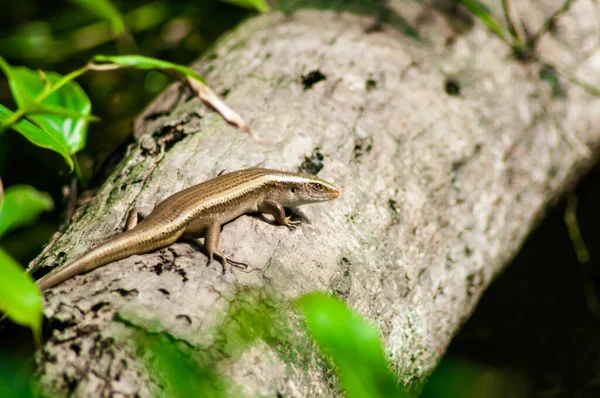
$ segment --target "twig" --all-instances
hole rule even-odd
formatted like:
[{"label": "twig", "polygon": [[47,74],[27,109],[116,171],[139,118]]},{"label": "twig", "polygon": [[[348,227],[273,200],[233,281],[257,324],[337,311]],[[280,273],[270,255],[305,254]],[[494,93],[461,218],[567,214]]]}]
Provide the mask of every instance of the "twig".
[{"label": "twig", "polygon": [[566,195],[567,203],[564,215],[564,221],[578,260],[583,272],[583,287],[588,309],[593,316],[600,320],[600,303],[593,284],[590,273],[590,256],[580,231],[577,218],[577,206],[578,198],[574,192],[570,192]]},{"label": "twig", "polygon": [[69,222],[74,214],[77,204],[78,189],[77,188],[77,179],[73,178],[69,187],[64,186],[63,193],[66,203],[64,215],[65,222]]},{"label": "twig", "polygon": [[526,43],[526,35],[523,29],[521,21],[514,9],[511,5],[510,0],[502,0],[503,8],[506,20],[509,26],[510,31],[516,36],[520,44],[523,45]]},{"label": "twig", "polygon": [[544,90],[536,86],[537,90],[542,106],[542,110],[548,119],[553,125],[559,135],[565,140],[567,144],[581,155],[584,159],[591,159],[592,154],[589,148],[581,142],[575,134],[569,129],[565,130],[557,119],[551,110],[552,108],[552,102]]},{"label": "twig", "polygon": [[555,12],[551,17],[547,19],[543,26],[537,31],[535,35],[532,36],[528,43],[529,48],[534,48],[543,35],[550,30],[555,23],[558,17],[562,15],[563,13],[567,12],[575,0],[566,0],[562,7]]}]

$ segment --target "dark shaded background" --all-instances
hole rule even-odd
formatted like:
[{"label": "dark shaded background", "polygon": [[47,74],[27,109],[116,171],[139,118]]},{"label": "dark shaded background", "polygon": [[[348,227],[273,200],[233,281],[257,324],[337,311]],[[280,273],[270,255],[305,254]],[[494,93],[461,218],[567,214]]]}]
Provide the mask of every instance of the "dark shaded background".
[{"label": "dark shaded background", "polygon": [[484,294],[473,315],[453,341],[445,357],[434,376],[432,389],[445,388],[445,393],[456,397],[591,397],[600,397],[600,308],[597,297],[600,274],[598,267],[600,233],[596,228],[599,218],[598,205],[600,201],[600,168],[596,167],[577,187],[578,206],[577,213],[580,229],[590,255],[590,262],[583,265],[579,263],[563,217],[566,206],[565,197],[550,210],[547,217],[531,235],[511,265],[495,280]]}]

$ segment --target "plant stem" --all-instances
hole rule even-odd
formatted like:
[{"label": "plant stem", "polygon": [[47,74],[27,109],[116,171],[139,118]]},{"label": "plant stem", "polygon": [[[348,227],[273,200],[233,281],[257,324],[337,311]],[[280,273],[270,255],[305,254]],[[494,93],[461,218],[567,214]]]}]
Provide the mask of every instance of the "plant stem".
[{"label": "plant stem", "polygon": [[548,18],[544,24],[529,41],[528,46],[533,49],[537,44],[543,35],[548,31],[549,31],[552,26],[556,21],[559,16],[568,11],[571,6],[575,0],[566,0],[562,7],[555,12],[550,18]]},{"label": "plant stem", "polygon": [[[65,85],[89,70],[89,65],[85,65],[84,67],[73,71],[59,79],[53,86],[45,86],[44,90],[34,99],[33,103],[36,105],[41,104],[48,96],[57,91]],[[25,108],[18,108],[13,114],[13,115],[0,125],[0,134],[13,125],[17,123],[25,116],[29,109]]]},{"label": "plant stem", "polygon": [[526,36],[521,24],[521,22],[517,15],[515,14],[514,9],[511,5],[510,0],[502,0],[502,4],[506,20],[509,26],[510,31],[515,35],[520,45],[524,45],[526,41]]},{"label": "plant stem", "polygon": [[72,160],[74,165],[74,171],[78,181],[79,181],[83,189],[83,190],[87,189],[87,182],[84,177],[76,154],[72,154],[71,157]]}]

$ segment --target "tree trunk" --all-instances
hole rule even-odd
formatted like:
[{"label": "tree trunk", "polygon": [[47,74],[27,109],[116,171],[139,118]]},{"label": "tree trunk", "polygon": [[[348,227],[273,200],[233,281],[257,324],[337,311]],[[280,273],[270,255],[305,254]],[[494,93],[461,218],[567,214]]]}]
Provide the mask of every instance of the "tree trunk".
[{"label": "tree trunk", "polygon": [[[267,288],[288,299],[316,289],[336,294],[379,328],[395,371],[404,382],[418,380],[430,373],[488,285],[514,255],[551,202],[589,168],[597,154],[600,126],[600,99],[565,77],[567,73],[600,88],[597,3],[581,0],[562,16],[554,33],[545,35],[537,49],[546,62],[563,72],[557,84],[548,84],[553,71],[539,62],[516,61],[509,46],[478,22],[458,33],[454,17],[414,2],[399,2],[398,11],[381,14],[378,21],[362,13],[304,10],[290,16],[274,12],[251,19],[223,38],[195,67],[268,144],[254,141],[207,110],[178,83],[164,92],[135,123],[135,142],[91,202],[79,208],[68,230],[52,243],[35,269],[66,263],[122,229],[129,209],[135,206],[146,214],[161,200],[182,189],[216,176],[218,172],[255,166],[314,172],[341,187],[343,195],[335,201],[301,208],[304,224],[294,232],[245,215],[224,227],[219,247],[236,259],[249,263],[251,272],[229,271],[223,275],[219,263],[208,264],[198,245],[182,242],[149,254],[133,256],[68,281],[46,293],[46,311],[52,330],[38,361],[44,390],[89,397],[119,393],[146,397],[159,394],[160,389],[136,355],[127,325],[149,327],[195,347],[208,347],[217,338],[215,328],[239,288]],[[282,362],[268,345],[259,344],[221,367],[248,396],[338,396],[321,366],[304,368]],[[532,33],[563,3],[558,1],[520,1],[516,11]]]}]

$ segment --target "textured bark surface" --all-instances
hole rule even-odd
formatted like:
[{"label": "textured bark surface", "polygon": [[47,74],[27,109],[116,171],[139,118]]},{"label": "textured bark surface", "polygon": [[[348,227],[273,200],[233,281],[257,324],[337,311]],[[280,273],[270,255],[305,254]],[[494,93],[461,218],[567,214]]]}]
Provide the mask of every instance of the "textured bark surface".
[{"label": "textured bark surface", "polygon": [[[253,272],[221,272],[218,262],[206,266],[206,257],[194,244],[178,243],[154,253],[125,259],[69,281],[46,293],[46,312],[54,328],[38,360],[44,388],[88,397],[113,393],[155,395],[160,389],[136,359],[125,323],[163,331],[194,346],[207,347],[216,339],[214,328],[240,286],[271,289],[289,299],[316,289],[336,294],[379,327],[395,370],[404,382],[428,375],[488,284],[515,253],[550,201],[578,178],[594,160],[600,136],[600,99],[568,81],[560,81],[566,96],[553,98],[550,86],[539,78],[540,63],[523,64],[513,59],[509,47],[478,24],[460,35],[453,33],[446,17],[413,2],[398,2],[398,14],[420,32],[420,41],[386,25],[379,30],[371,17],[324,10],[296,12],[290,18],[278,13],[253,18],[225,37],[194,67],[206,78],[270,145],[255,142],[206,110],[178,84],[164,92],[135,123],[135,142],[91,203],[79,209],[67,232],[52,244],[37,268],[67,262],[122,229],[128,210],[135,206],[148,213],[156,203],[178,190],[215,176],[221,170],[260,166],[290,170],[321,170],[318,175],[342,187],[341,199],[300,209],[306,223],[294,233],[245,215],[224,227],[220,248],[251,265]],[[319,366],[307,369],[284,363],[268,346],[259,344],[223,368],[248,396],[335,396],[337,392]],[[558,32],[543,39],[539,50],[547,61],[600,88],[600,55],[598,48],[597,3],[581,0],[559,21]],[[562,1],[522,1],[517,11],[534,32]],[[444,89],[452,80],[460,85],[460,96],[449,96]]]}]

